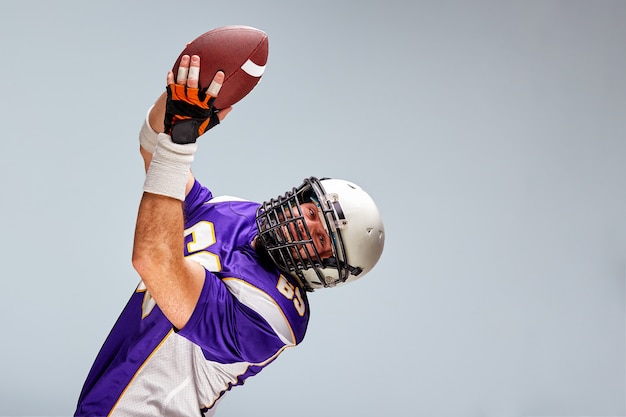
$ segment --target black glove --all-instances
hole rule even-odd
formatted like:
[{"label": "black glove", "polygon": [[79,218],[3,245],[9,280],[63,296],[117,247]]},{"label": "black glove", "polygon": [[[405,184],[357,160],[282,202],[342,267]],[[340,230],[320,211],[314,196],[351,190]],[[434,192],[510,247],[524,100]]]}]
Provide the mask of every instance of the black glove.
[{"label": "black glove", "polygon": [[217,114],[218,110],[213,105],[215,98],[195,88],[190,88],[180,84],[171,84],[167,86],[167,97],[164,124],[165,124],[164,132],[171,136],[173,142],[179,144],[195,143],[197,138],[213,127],[220,123]]}]

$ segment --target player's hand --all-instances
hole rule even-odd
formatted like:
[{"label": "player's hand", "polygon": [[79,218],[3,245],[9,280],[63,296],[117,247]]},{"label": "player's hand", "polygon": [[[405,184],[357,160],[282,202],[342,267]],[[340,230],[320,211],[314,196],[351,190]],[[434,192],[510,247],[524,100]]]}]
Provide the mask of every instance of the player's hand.
[{"label": "player's hand", "polygon": [[164,123],[165,127],[165,132],[171,136],[173,142],[181,144],[194,143],[197,138],[216,125],[224,118],[232,108],[228,108],[220,111],[214,108],[213,104],[224,80],[224,73],[220,71],[216,74],[210,86],[204,91],[198,90],[198,83],[200,67],[200,58],[196,54],[191,57],[185,55],[181,59],[175,84],[174,75],[170,70],[167,76],[167,97]]}]

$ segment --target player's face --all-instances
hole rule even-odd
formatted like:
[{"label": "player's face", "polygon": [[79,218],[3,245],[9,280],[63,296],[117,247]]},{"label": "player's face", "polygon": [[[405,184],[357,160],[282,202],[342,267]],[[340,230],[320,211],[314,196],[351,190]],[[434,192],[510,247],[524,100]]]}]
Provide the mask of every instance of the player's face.
[{"label": "player's face", "polygon": [[[320,217],[317,207],[314,203],[301,203],[302,215],[312,238],[314,246],[321,258],[327,258],[333,255],[331,240],[324,226],[324,221]],[[307,259],[307,249],[310,254],[314,253],[312,245],[309,243],[299,248],[300,256]],[[296,229],[296,224],[290,222],[288,226],[293,236],[298,236]],[[300,236],[306,236],[306,232],[303,225],[298,222],[297,226],[300,230]],[[298,212],[296,207],[294,211]]]}]

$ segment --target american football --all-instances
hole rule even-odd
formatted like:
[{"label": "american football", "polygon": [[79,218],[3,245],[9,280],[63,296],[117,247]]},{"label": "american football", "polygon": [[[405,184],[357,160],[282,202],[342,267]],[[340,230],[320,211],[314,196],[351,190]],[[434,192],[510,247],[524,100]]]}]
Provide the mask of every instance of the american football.
[{"label": "american football", "polygon": [[256,86],[264,72],[268,56],[268,37],[266,33],[258,29],[248,26],[238,25],[234,26],[224,26],[209,31],[201,35],[189,43],[176,60],[172,70],[176,77],[181,59],[183,55],[200,55],[200,65],[199,86],[200,90],[206,89],[211,82],[216,72],[220,70],[224,72],[225,79],[219,94],[214,104],[215,108],[222,109],[235,104],[248,94]]}]

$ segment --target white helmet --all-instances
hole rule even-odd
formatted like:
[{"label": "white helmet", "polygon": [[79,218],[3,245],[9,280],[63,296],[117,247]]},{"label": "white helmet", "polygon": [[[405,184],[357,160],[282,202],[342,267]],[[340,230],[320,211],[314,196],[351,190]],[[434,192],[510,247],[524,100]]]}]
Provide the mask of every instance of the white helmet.
[{"label": "white helmet", "polygon": [[[359,279],[372,269],[381,256],[384,245],[384,228],[381,216],[372,198],[359,186],[348,181],[337,179],[318,179],[313,176],[304,180],[303,184],[282,196],[261,204],[257,212],[256,222],[259,233],[259,246],[283,272],[296,276],[308,291],[324,287],[332,287]],[[321,217],[325,222],[325,227],[332,241],[333,255],[323,259],[316,250],[307,226],[301,214],[300,203],[313,202],[317,205]],[[286,228],[289,223],[299,224],[304,227]]]}]

